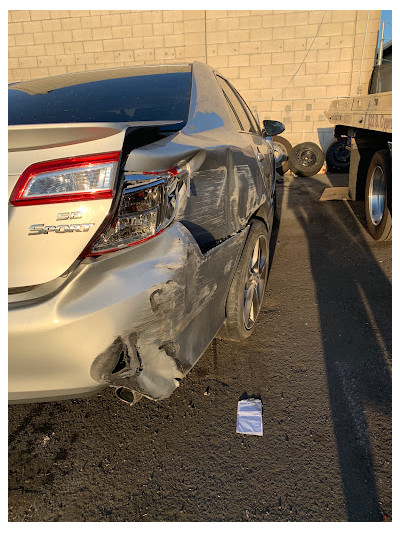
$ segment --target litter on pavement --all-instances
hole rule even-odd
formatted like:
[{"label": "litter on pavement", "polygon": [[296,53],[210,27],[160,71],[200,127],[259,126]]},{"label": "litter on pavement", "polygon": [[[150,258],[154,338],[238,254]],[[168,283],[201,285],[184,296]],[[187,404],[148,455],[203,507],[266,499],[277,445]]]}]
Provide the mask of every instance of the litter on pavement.
[{"label": "litter on pavement", "polygon": [[250,398],[238,401],[236,433],[256,435],[259,436],[263,436],[262,409],[262,403],[260,399]]}]

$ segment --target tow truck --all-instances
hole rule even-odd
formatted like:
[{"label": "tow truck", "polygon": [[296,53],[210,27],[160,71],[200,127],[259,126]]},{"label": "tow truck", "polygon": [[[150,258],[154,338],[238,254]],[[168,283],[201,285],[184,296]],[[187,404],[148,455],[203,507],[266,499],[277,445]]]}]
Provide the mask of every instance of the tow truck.
[{"label": "tow truck", "polygon": [[325,113],[330,123],[334,125],[334,133],[335,139],[347,139],[347,148],[350,152],[350,158],[348,196],[350,200],[363,200],[365,205],[365,212],[368,233],[376,240],[381,241],[391,240],[392,232],[392,164],[391,160],[392,140],[392,87],[391,64],[392,44],[391,40],[383,47],[382,36],[377,60],[370,79],[368,95],[342,98],[332,101],[329,108]]}]

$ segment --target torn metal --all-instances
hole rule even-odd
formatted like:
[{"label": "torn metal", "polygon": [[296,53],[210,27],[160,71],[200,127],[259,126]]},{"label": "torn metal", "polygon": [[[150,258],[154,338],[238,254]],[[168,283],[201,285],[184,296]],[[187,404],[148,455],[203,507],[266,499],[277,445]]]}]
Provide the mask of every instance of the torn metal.
[{"label": "torn metal", "polygon": [[[247,233],[247,228],[211,249],[208,253],[202,254],[191,234],[184,226],[177,224],[169,231],[180,234],[165,256],[161,256],[153,267],[160,281],[144,291],[145,297],[141,303],[138,320],[133,322],[128,333],[120,332],[109,346],[97,356],[91,368],[91,377],[100,383],[106,383],[114,387],[125,387],[138,392],[154,400],[160,400],[169,396],[205,350],[225,318],[225,302]],[[217,269],[215,265],[229,265],[229,270],[225,268]]]}]

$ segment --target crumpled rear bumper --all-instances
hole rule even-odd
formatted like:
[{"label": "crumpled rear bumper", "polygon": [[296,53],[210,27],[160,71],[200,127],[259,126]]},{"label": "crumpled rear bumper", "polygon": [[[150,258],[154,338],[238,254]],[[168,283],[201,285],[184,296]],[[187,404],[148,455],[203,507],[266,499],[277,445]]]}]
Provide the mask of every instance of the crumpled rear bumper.
[{"label": "crumpled rear bumper", "polygon": [[168,397],[204,351],[224,320],[226,299],[247,233],[247,228],[212,249],[203,255],[190,232],[181,223],[174,223],[159,236],[134,248],[79,266],[69,282],[56,295],[37,303],[9,309],[9,398],[11,402],[52,400],[89,394],[108,385],[128,387],[156,400]]}]

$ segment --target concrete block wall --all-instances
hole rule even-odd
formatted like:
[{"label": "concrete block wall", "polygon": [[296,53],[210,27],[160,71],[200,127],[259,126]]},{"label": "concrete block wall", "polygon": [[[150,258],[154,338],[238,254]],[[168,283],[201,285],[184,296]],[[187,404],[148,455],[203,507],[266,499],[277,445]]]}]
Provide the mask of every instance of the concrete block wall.
[{"label": "concrete block wall", "polygon": [[147,11],[37,10],[10,10],[9,15],[9,83],[19,81],[66,73],[122,66],[189,62],[195,60],[207,62],[230,80],[252,108],[257,110],[260,119],[269,118],[283,121],[286,126],[285,135],[292,144],[304,141],[318,142],[325,149],[332,139],[332,130],[324,114],[332,98],[367,93],[369,78],[373,65],[381,11],[354,10],[338,11],[184,10]]}]

